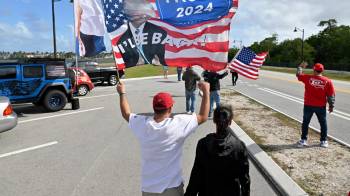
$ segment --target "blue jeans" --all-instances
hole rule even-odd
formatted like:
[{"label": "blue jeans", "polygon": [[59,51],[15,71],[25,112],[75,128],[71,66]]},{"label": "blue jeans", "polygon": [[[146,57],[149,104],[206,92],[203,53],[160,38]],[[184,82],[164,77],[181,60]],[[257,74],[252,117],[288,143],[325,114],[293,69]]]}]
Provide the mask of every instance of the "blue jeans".
[{"label": "blue jeans", "polygon": [[179,81],[181,81],[182,69],[177,69],[178,82]]},{"label": "blue jeans", "polygon": [[326,107],[320,107],[308,106],[304,105],[304,111],[302,127],[302,134],[301,139],[306,140],[307,140],[308,130],[309,124],[312,117],[315,112],[321,127],[321,136],[320,141],[326,141],[327,139],[327,125],[326,116],[327,110],[326,112]]},{"label": "blue jeans", "polygon": [[215,100],[216,106],[216,107],[220,105],[220,93],[217,89],[217,91],[211,91],[210,94],[210,109],[209,114],[212,114],[213,110],[213,105]]},{"label": "blue jeans", "polygon": [[187,89],[185,93],[186,97],[186,110],[187,112],[190,111],[193,113],[195,110],[195,106],[196,102],[195,104],[196,98],[196,91],[188,91]]}]

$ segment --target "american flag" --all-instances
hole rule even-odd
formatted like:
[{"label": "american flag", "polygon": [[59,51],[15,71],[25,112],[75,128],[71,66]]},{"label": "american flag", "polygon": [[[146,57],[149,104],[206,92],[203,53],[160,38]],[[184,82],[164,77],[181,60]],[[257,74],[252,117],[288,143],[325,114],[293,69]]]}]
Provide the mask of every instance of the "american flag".
[{"label": "american flag", "polygon": [[259,69],[263,64],[268,53],[269,52],[264,52],[257,55],[250,49],[246,47],[243,47],[229,65],[229,69],[233,70],[241,75],[254,80],[258,79],[259,75]]},{"label": "american flag", "polygon": [[127,19],[124,13],[123,8],[123,0],[103,0],[103,6],[106,29],[110,37],[116,64],[119,70],[125,68],[124,59],[123,61],[122,55],[117,45],[121,35],[127,30]]},{"label": "american flag", "polygon": [[[215,71],[226,69],[229,44],[229,39],[230,23],[236,12],[238,7],[238,0],[230,0],[232,3],[227,15],[219,18],[212,18],[209,20],[196,23],[189,26],[175,26],[161,19],[157,4],[159,4],[161,0],[147,0],[152,6],[156,13],[156,17],[148,20],[148,22],[160,27],[166,31],[169,39],[180,42],[193,43],[191,44],[175,45],[173,44],[165,43],[165,61],[168,66],[186,66],[199,65],[205,69]],[[119,69],[125,68],[125,64],[121,53],[117,45],[120,38],[127,30],[126,17],[123,10],[123,0],[103,0],[105,19],[107,30],[111,40],[116,63]]]}]

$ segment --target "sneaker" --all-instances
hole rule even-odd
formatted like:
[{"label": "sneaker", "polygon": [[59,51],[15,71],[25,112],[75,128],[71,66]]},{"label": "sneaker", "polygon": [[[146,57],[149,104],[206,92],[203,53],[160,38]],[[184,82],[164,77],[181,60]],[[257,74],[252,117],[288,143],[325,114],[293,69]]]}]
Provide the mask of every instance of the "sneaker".
[{"label": "sneaker", "polygon": [[302,139],[301,140],[297,142],[297,147],[300,148],[307,146],[308,146],[307,141]]},{"label": "sneaker", "polygon": [[320,146],[324,148],[328,148],[328,141],[321,141],[320,144]]},{"label": "sneaker", "polygon": [[185,112],[190,115],[193,113],[190,111]]},{"label": "sneaker", "polygon": [[212,115],[210,112],[208,115],[209,118],[213,116]]}]

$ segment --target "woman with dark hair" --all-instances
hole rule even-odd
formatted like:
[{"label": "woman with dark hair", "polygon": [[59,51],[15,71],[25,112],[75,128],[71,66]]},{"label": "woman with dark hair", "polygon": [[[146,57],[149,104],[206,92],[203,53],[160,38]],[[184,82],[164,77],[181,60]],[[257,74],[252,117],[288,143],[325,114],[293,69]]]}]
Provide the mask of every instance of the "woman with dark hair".
[{"label": "woman with dark hair", "polygon": [[198,142],[196,151],[196,155],[190,178],[189,184],[186,191],[185,196],[196,196],[197,194],[200,196],[217,196],[250,195],[250,187],[249,166],[247,150],[244,144],[234,136],[230,126],[233,119],[232,105],[221,105],[214,110],[214,115],[213,120],[216,125],[216,132],[209,134]]}]

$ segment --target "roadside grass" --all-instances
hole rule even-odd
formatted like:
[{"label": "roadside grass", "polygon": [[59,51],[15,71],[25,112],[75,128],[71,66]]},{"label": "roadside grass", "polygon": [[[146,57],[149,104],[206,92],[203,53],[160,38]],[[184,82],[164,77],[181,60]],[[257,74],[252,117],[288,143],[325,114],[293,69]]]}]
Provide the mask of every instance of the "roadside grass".
[{"label": "roadside grass", "polygon": [[[323,75],[330,78],[331,79],[346,81],[350,82],[350,73],[342,72],[338,72],[328,71],[326,70]],[[296,68],[279,67],[263,66],[262,65],[262,70],[274,71],[278,72],[294,74],[296,73]],[[312,69],[304,69],[304,73],[311,74],[313,73]]]},{"label": "roadside grass", "polygon": [[[235,91],[229,90],[230,91],[223,90],[222,93],[223,100],[231,102],[228,102],[236,106],[234,109],[234,120],[272,159],[290,176],[295,180],[295,182],[311,196],[322,195],[323,191],[327,190],[329,195],[339,195],[339,188],[337,189],[328,188],[323,187],[325,182],[320,182],[325,180],[325,176],[320,171],[334,167],[328,159],[318,158],[314,153],[320,153],[319,157],[326,156],[327,151],[323,150],[317,151],[317,147],[310,146],[310,148],[305,149],[304,148],[304,153],[297,157],[292,155],[299,154],[300,150],[295,147],[292,147],[300,136],[301,130],[301,123],[269,108]],[[282,145],[277,141],[276,145],[273,144],[270,137],[274,137],[281,138],[278,131],[274,134],[273,130],[289,130],[293,135],[282,136],[282,141],[285,141],[286,145]],[[332,160],[336,159],[344,161],[343,157],[345,156],[344,152],[334,150],[337,144],[331,139],[329,139],[333,146],[329,149],[332,155]],[[296,163],[304,162],[324,169],[317,169],[313,170],[309,168],[310,171],[306,172],[300,176],[300,173],[306,168],[301,169]],[[318,142],[319,134],[309,128],[309,139],[311,143]],[[263,135],[261,131],[257,131],[257,130],[267,129],[271,134]],[[291,155],[295,158],[289,157],[289,161],[284,159]],[[246,119],[248,114],[254,117]],[[268,123],[264,123],[264,119],[268,120]],[[348,149],[341,145],[343,149]],[[332,181],[327,183],[337,183]],[[261,119],[257,121],[256,119]]]},{"label": "roadside grass", "polygon": [[[158,76],[162,76],[163,74],[163,70],[162,66],[147,65],[143,65],[141,66],[137,66],[129,68],[125,70],[125,74],[126,78],[137,78],[141,77]],[[176,74],[176,68],[174,67],[169,67],[168,75]]]},{"label": "roadside grass", "polygon": [[[148,64],[146,65],[142,65],[129,68],[125,69],[125,78],[136,78],[143,77],[158,76],[162,76],[163,74],[163,70],[162,66],[156,65],[158,66]],[[168,75],[176,74],[176,68],[174,67],[169,67]],[[102,67],[108,67],[115,66],[115,64],[113,63],[103,63],[99,65]]]}]

